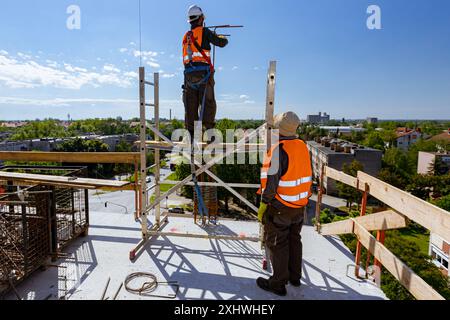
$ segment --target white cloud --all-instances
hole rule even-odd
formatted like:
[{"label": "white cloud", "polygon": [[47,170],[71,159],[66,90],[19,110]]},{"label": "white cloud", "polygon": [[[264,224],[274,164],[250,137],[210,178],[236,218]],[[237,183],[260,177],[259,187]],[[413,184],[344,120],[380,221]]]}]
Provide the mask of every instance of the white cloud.
[{"label": "white cloud", "polygon": [[72,99],[66,98],[44,99],[33,99],[10,97],[0,97],[0,105],[20,105],[39,106],[62,107],[68,107],[74,104],[82,104],[86,105],[99,104],[137,104],[139,100],[127,99],[108,99],[88,98],[84,98]]},{"label": "white cloud", "polygon": [[136,43],[134,42],[130,42],[129,45],[132,46],[136,46]]},{"label": "white cloud", "polygon": [[243,100],[248,100],[250,97],[247,95],[243,95],[245,94],[241,95],[240,96],[239,98]]},{"label": "white cloud", "polygon": [[234,71],[240,68],[236,67],[238,66],[233,66],[232,69],[232,71]]},{"label": "white cloud", "polygon": [[121,48],[118,50],[122,53],[125,53],[129,50],[126,48]]},{"label": "white cloud", "polygon": [[0,84],[12,88],[26,88],[49,87],[78,90],[84,86],[88,86],[97,87],[107,85],[111,85],[121,87],[131,87],[133,83],[134,78],[129,76],[123,75],[120,70],[111,65],[106,65],[102,73],[96,72],[91,72],[86,69],[68,64],[60,66],[54,61],[46,60],[46,66],[32,60],[27,60],[19,61],[9,56],[0,55]]},{"label": "white cloud", "polygon": [[164,78],[174,78],[176,75],[177,74],[171,73],[163,73],[162,76]]},{"label": "white cloud", "polygon": [[23,59],[28,60],[30,60],[32,57],[29,55],[19,52],[18,51],[17,56],[18,56]]},{"label": "white cloud", "polygon": [[136,78],[136,80],[139,76],[137,72],[136,72],[130,71],[132,72],[126,72],[125,71],[124,76],[131,78]]},{"label": "white cloud", "polygon": [[253,70],[257,71],[261,68],[258,67],[254,67]]},{"label": "white cloud", "polygon": [[160,65],[159,64],[155,62],[150,61],[146,63],[148,64],[148,65],[153,68],[160,68]]},{"label": "white cloud", "polygon": [[253,100],[248,100],[244,101],[244,104],[253,104],[257,103]]},{"label": "white cloud", "polygon": [[142,52],[138,50],[134,50],[133,53],[133,54],[135,57],[139,57],[142,56],[143,58],[147,58],[154,57],[158,56],[158,52],[148,51],[142,51]]},{"label": "white cloud", "polygon": [[0,50],[0,54],[3,55],[8,55],[8,52],[4,50]]},{"label": "white cloud", "polygon": [[120,69],[116,68],[114,65],[110,64],[106,64],[105,66],[104,64],[103,70],[106,72],[110,72],[119,73],[121,72]]}]

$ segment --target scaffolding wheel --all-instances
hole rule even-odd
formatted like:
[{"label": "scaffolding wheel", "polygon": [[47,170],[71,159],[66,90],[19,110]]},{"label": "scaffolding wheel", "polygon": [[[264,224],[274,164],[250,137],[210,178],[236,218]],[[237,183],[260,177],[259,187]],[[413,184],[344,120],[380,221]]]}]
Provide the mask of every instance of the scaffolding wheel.
[{"label": "scaffolding wheel", "polygon": [[130,261],[134,261],[136,257],[136,252],[137,251],[134,250],[130,251],[129,256]]}]

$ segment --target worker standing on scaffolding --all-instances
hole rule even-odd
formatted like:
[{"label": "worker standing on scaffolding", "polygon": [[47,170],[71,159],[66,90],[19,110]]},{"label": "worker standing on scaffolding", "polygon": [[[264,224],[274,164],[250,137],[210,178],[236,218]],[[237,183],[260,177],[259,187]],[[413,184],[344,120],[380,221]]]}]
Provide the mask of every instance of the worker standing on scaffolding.
[{"label": "worker standing on scaffolding", "polygon": [[217,109],[214,90],[214,67],[211,61],[211,44],[222,48],[228,44],[228,40],[224,36],[219,36],[214,32],[204,26],[205,17],[201,8],[195,5],[189,7],[188,16],[188,21],[191,25],[191,30],[186,33],[183,39],[183,62],[185,66],[183,92],[183,100],[185,108],[185,125],[193,140],[196,121],[202,121],[206,130],[211,129],[215,127],[215,118]]},{"label": "worker standing on scaffolding", "polygon": [[297,130],[301,122],[294,112],[288,112],[275,116],[274,121],[274,128],[278,130],[279,138],[266,155],[261,173],[261,188],[262,200],[258,215],[259,220],[264,224],[265,232],[265,242],[270,254],[273,271],[273,276],[268,279],[257,278],[257,285],[264,290],[283,296],[287,295],[286,286],[289,282],[296,287],[301,286],[302,266],[302,245],[300,232],[302,228],[304,214],[311,194],[312,180],[312,167],[309,152],[305,143],[297,137]]}]

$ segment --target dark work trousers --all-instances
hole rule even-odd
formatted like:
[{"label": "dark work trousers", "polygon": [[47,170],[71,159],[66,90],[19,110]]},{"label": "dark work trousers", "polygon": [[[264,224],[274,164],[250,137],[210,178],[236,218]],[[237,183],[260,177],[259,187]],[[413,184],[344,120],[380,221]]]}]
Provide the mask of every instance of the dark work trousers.
[{"label": "dark work trousers", "polygon": [[215,97],[214,86],[215,86],[214,75],[212,74],[207,84],[200,85],[200,89],[196,89],[190,86],[189,83],[196,83],[202,80],[205,76],[206,72],[200,71],[202,72],[194,72],[186,74],[183,89],[183,100],[185,108],[185,124],[186,128],[190,133],[192,139],[195,127],[195,121],[199,122],[205,87],[206,89],[206,95],[204,115],[202,120],[204,128],[207,130],[215,127],[215,120],[217,108]]},{"label": "dark work trousers", "polygon": [[272,288],[277,289],[284,287],[290,281],[297,281],[301,279],[302,273],[302,245],[300,233],[303,225],[304,213],[305,208],[301,208],[297,210],[284,212],[273,207],[270,205],[264,217],[265,237],[266,245],[269,251],[273,270],[273,275],[269,280],[269,284]]}]

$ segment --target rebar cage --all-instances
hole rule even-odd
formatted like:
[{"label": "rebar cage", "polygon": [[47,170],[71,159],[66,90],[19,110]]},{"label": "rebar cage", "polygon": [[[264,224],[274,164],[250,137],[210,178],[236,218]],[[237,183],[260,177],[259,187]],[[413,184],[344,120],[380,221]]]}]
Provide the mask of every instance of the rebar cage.
[{"label": "rebar cage", "polygon": [[18,188],[11,184],[0,184],[0,294],[10,288],[11,284],[19,282],[41,267],[45,265],[49,257],[56,259],[61,250],[81,235],[87,235],[89,226],[89,215],[88,190],[39,185]]},{"label": "rebar cage", "polygon": [[70,243],[70,241],[75,239],[79,236],[87,233],[88,225],[88,216],[85,190],[62,188],[54,188],[55,207],[57,227],[57,236],[58,250],[60,250]]},{"label": "rebar cage", "polygon": [[0,281],[4,286],[9,284],[10,281],[17,281],[29,275],[44,264],[50,252],[51,247],[49,227],[51,202],[50,197],[51,191],[49,187],[41,186],[37,186],[26,189],[29,193],[25,199],[21,198],[18,194],[12,194],[0,195]]}]

